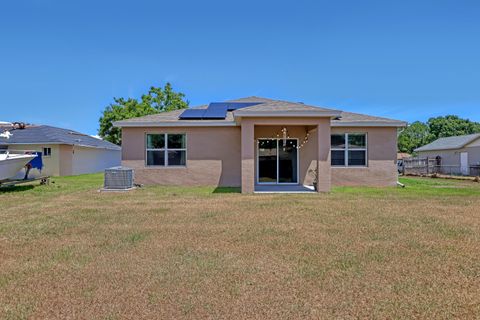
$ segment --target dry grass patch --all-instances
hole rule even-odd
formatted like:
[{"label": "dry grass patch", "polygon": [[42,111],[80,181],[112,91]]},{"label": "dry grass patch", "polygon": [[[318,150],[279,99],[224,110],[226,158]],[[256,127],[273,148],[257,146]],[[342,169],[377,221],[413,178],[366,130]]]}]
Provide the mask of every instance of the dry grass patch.
[{"label": "dry grass patch", "polygon": [[205,318],[273,319],[290,318],[475,318],[480,314],[480,211],[480,186],[472,182],[417,179],[406,179],[407,189],[337,188],[329,195],[240,195],[234,189],[149,187],[124,194],[106,194],[95,191],[101,184],[101,176],[93,175],[73,178],[58,178],[53,185],[0,192],[0,199],[3,208],[0,214],[0,318],[13,319],[29,318],[140,319]]}]

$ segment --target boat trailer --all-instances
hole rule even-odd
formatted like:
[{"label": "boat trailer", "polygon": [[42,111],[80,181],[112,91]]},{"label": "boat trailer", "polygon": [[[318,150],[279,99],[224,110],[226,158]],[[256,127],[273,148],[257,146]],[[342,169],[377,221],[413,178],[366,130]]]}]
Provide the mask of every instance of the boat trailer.
[{"label": "boat trailer", "polygon": [[40,182],[40,185],[49,185],[50,183],[50,177],[48,176],[42,176],[40,177],[24,179],[8,179],[0,181],[0,188],[5,188],[12,187],[23,184],[38,181]]}]

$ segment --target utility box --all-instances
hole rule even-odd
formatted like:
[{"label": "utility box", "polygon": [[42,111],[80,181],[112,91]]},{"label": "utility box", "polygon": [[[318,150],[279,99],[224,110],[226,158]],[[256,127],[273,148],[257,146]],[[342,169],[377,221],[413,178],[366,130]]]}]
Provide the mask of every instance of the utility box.
[{"label": "utility box", "polygon": [[104,186],[103,190],[129,190],[134,188],[134,170],[131,168],[120,166],[116,167],[105,169],[104,180]]}]

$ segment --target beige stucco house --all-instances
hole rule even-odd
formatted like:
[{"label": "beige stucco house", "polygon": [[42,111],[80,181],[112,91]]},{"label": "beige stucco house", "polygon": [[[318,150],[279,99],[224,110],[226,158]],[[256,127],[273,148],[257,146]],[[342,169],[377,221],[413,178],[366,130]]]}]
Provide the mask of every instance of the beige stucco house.
[{"label": "beige stucco house", "polygon": [[405,122],[307,105],[302,103],[284,101],[255,97],[248,97],[220,103],[214,103],[185,110],[179,110],[120,121],[113,124],[122,128],[122,164],[135,169],[136,183],[171,185],[193,185],[238,186],[245,193],[268,191],[286,191],[303,190],[304,186],[311,186],[318,174],[318,191],[329,191],[332,186],[395,186],[397,181],[396,161],[398,128],[405,126]]},{"label": "beige stucco house", "polygon": [[[29,125],[24,128],[10,131],[13,135],[9,138],[0,138],[0,150],[21,151],[34,151],[40,153],[42,158],[43,166],[41,170],[33,169],[29,172],[29,177],[44,176],[64,176],[100,172],[106,168],[121,165],[121,151],[119,146],[103,140],[71,130],[44,125]],[[24,175],[23,171],[18,174],[19,178]]]}]

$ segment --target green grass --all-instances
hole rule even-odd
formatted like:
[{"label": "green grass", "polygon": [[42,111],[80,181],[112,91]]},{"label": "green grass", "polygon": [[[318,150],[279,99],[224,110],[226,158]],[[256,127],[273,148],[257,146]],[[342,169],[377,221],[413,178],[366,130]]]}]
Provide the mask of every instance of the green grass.
[{"label": "green grass", "polygon": [[405,188],[398,187],[386,188],[364,187],[334,187],[332,193],[338,193],[355,194],[363,196],[404,196],[416,198],[427,196],[439,197],[452,195],[461,196],[471,196],[480,195],[479,183],[467,180],[467,181],[448,179],[440,179],[408,177],[402,177],[398,180],[405,185]]},{"label": "green grass", "polygon": [[[480,195],[479,183],[471,181],[409,177],[402,177],[398,180],[405,185],[405,188],[395,187],[389,188],[367,187],[332,187],[332,194],[355,194],[363,196],[374,196],[403,195],[411,197],[421,197],[426,195],[430,196],[457,195],[459,196]],[[46,196],[68,194],[88,190],[100,189],[103,184],[103,174],[88,174],[79,176],[57,177],[51,178],[51,183],[47,186],[40,186],[36,183],[6,188],[0,188],[0,194],[4,194],[20,192],[24,195],[35,196]],[[146,189],[152,192],[160,192],[174,197],[183,196],[193,196],[218,194],[239,193],[241,188],[223,187],[193,187],[171,186],[151,186]]]}]

